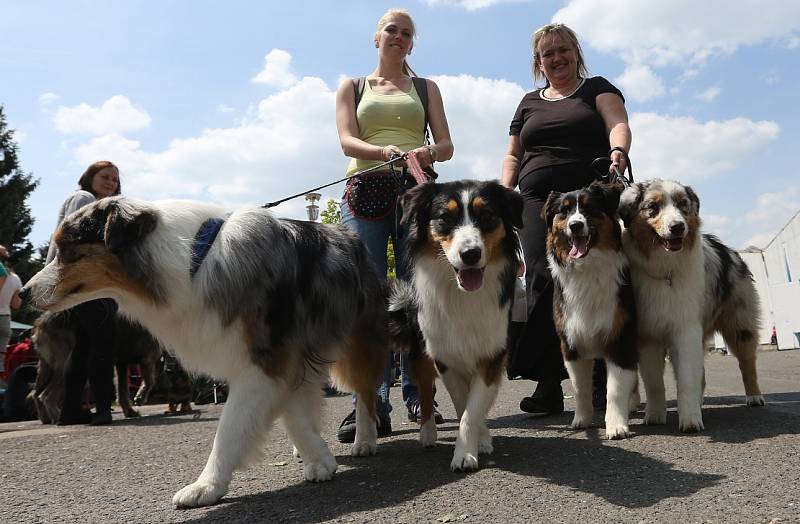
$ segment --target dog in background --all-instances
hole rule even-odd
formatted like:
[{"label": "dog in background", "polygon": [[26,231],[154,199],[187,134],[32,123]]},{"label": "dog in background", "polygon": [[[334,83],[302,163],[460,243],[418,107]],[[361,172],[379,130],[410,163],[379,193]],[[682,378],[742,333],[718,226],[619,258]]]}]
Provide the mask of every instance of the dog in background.
[{"label": "dog in background", "polygon": [[704,340],[716,331],[721,333],[727,345],[738,359],[749,406],[763,405],[765,401],[759,389],[756,368],[757,333],[760,313],[758,298],[751,273],[737,253],[724,245],[715,236],[700,233],[699,198],[691,187],[672,181],[658,179],[632,185],[621,195],[619,213],[625,224],[623,248],[630,262],[637,309],[640,370],[647,397],[645,424],[663,424],[667,421],[663,373],[666,353],[672,363],[677,385],[679,429],[684,432],[696,432],[704,429],[701,410],[704,385]]},{"label": "dog in background", "polygon": [[421,416],[420,441],[425,448],[435,445],[437,438],[436,426],[432,417],[434,380],[438,372],[453,402],[459,422],[459,432],[450,466],[453,471],[478,470],[478,454],[493,452],[492,441],[485,419],[497,395],[506,356],[506,340],[517,270],[520,264],[518,239],[514,227],[521,227],[522,200],[519,194],[493,182],[461,181],[442,184],[428,183],[417,186],[404,195],[402,222],[409,227],[407,246],[411,278],[409,283],[396,282],[390,299],[390,330],[395,344],[412,354],[411,371],[419,384]]},{"label": "dog in background", "polygon": [[617,439],[629,437],[629,415],[632,401],[638,405],[638,395],[633,395],[637,381],[636,314],[627,259],[622,251],[620,226],[617,211],[622,186],[594,182],[586,188],[566,193],[551,192],[542,212],[547,228],[546,251],[554,286],[553,306],[555,327],[561,340],[561,351],[575,391],[576,408],[572,424],[573,429],[591,426],[593,417],[592,390],[592,371],[595,358],[603,358],[607,366],[607,401],[605,419],[607,439]]},{"label": "dog in background", "polygon": [[[75,345],[75,328],[71,320],[69,312],[44,312],[35,322],[32,336],[39,359],[36,382],[32,394],[40,421],[45,424],[55,423],[59,418],[65,387],[64,376],[69,356]],[[141,326],[117,315],[114,321],[116,334],[114,348],[108,348],[113,354],[117,378],[117,398],[125,418],[140,416],[138,412],[131,406],[128,371],[131,365],[140,365],[142,381],[133,401],[136,406],[145,404],[160,371],[158,364],[162,353],[161,345]]]},{"label": "dog in background", "polygon": [[140,322],[176,355],[189,372],[198,371],[226,381],[230,389],[207,463],[197,480],[178,491],[171,500],[179,508],[213,504],[226,493],[234,471],[260,455],[261,443],[275,420],[281,416],[290,438],[302,458],[306,481],[329,481],[337,468],[336,460],[320,436],[321,387],[328,381],[329,368],[337,384],[357,393],[357,429],[352,454],[360,457],[376,453],[376,387],[388,356],[386,297],[382,281],[372,266],[365,245],[344,227],[277,218],[263,208],[246,208],[230,213],[214,205],[185,201],[144,202],[124,197],[111,197],[94,202],[66,218],[54,236],[60,255],[29,281],[21,293],[36,307],[59,311],[96,298],[112,298],[118,303],[120,312]]}]

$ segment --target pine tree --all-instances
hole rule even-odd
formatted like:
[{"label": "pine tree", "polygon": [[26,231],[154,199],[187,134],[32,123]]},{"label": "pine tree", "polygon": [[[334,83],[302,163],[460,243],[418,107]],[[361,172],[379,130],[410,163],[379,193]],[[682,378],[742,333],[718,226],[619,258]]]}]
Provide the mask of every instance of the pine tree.
[{"label": "pine tree", "polygon": [[[13,139],[14,131],[8,128],[2,104],[0,107],[0,244],[5,245],[12,254],[8,263],[25,283],[43,266],[36,250],[28,239],[34,221],[27,203],[28,198],[39,182],[30,174],[24,173],[20,168],[17,154],[18,148]],[[27,309],[14,314],[15,320],[26,321],[36,315]]]}]

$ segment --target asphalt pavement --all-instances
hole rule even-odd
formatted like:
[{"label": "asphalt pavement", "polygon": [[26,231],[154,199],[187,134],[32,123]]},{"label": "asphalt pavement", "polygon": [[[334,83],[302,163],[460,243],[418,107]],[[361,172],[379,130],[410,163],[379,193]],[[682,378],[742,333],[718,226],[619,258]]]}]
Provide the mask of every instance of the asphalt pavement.
[{"label": "asphalt pavement", "polygon": [[[438,445],[424,451],[417,442],[417,424],[407,422],[398,387],[392,389],[394,435],[379,440],[378,455],[368,458],[349,457],[349,446],[335,440],[339,422],[350,410],[350,397],[325,398],[324,436],[340,464],[333,481],[316,485],[302,481],[302,466],[291,454],[291,446],[281,425],[276,426],[264,448],[263,461],[235,474],[228,493],[216,506],[178,511],[170,504],[173,493],[196,478],[206,461],[222,406],[202,405],[196,415],[164,416],[165,406],[145,406],[142,418],[125,420],[116,410],[112,426],[44,426],[35,421],[0,424],[0,522],[127,522],[146,523],[177,522],[559,522],[673,522],[800,523],[800,351],[767,351],[759,353],[760,382],[768,403],[764,408],[746,408],[736,358],[712,353],[707,359],[707,386],[704,413],[705,431],[698,434],[679,434],[674,400],[665,426],[643,426],[641,410],[631,418],[632,439],[604,441],[602,427],[576,431],[569,429],[574,404],[565,380],[566,410],[563,415],[538,418],[519,412],[518,401],[533,390],[531,381],[505,381],[488,423],[494,438],[494,455],[481,458],[480,471],[468,475],[448,470],[457,428],[453,407],[441,384],[437,396],[445,422],[440,426]],[[669,377],[667,399],[674,398],[674,381]],[[602,424],[602,413],[595,414],[596,423]]]}]

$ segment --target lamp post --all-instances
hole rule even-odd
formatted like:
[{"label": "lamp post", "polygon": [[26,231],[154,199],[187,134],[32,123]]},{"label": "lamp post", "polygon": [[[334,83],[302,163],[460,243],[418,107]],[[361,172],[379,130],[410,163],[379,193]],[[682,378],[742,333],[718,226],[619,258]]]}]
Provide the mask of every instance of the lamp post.
[{"label": "lamp post", "polygon": [[321,194],[312,192],[305,195],[305,199],[310,203],[306,207],[308,218],[311,221],[316,221],[319,216],[319,207],[316,203],[321,199]]}]

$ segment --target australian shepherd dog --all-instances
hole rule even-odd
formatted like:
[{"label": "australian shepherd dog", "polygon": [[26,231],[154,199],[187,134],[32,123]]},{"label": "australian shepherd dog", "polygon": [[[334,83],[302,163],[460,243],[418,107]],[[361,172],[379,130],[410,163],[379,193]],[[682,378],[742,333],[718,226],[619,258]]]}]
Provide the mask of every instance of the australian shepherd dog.
[{"label": "australian shepherd dog", "polygon": [[693,189],[676,182],[657,179],[628,187],[621,195],[619,213],[624,222],[623,249],[629,258],[637,308],[640,372],[645,387],[647,403],[644,422],[648,424],[664,424],[666,420],[664,377],[665,356],[669,357],[676,377],[679,429],[684,432],[696,432],[704,429],[701,410],[704,385],[704,340],[716,331],[720,332],[731,351],[738,359],[749,406],[764,405],[764,400],[758,385],[756,369],[757,335],[760,315],[758,298],[751,273],[737,253],[724,245],[715,237],[700,231],[699,200]]},{"label": "australian shepherd dog", "polygon": [[616,212],[622,187],[594,182],[587,188],[565,193],[551,192],[542,213],[547,225],[546,251],[554,286],[554,322],[561,341],[561,351],[575,391],[576,408],[572,424],[573,429],[591,426],[593,415],[592,392],[592,371],[594,359],[603,358],[607,365],[607,402],[605,418],[607,439],[618,439],[630,436],[629,425],[630,403],[639,400],[633,394],[637,380],[636,323],[634,301],[627,259],[622,251],[620,223]]},{"label": "australian shepherd dog", "polygon": [[351,454],[361,456],[376,453],[375,389],[387,357],[386,294],[361,241],[341,227],[276,218],[262,208],[243,209],[229,214],[223,209],[203,203],[180,201],[146,203],[119,196],[100,200],[65,219],[55,235],[59,256],[28,283],[23,292],[36,307],[59,311],[92,299],[111,298],[117,301],[122,313],[140,322],[173,352],[188,370],[197,370],[227,381],[230,388],[208,461],[198,479],[174,494],[173,503],[181,508],[213,504],[226,493],[233,471],[258,456],[262,441],[274,420],[280,417],[302,461],[306,481],[328,481],[337,468],[336,460],[320,436],[321,389],[328,379],[328,368],[339,385],[357,393],[357,430]]},{"label": "australian shepherd dog", "polygon": [[459,431],[450,467],[454,471],[477,470],[479,453],[492,453],[492,443],[485,419],[497,395],[505,362],[507,331],[516,275],[520,263],[518,238],[514,227],[521,227],[522,200],[519,194],[494,182],[460,181],[442,184],[427,183],[416,187],[404,195],[402,220],[408,227],[407,251],[410,269],[410,283],[396,283],[390,299],[390,331],[395,341],[419,358],[411,360],[411,371],[419,383],[421,416],[420,440],[423,446],[434,446],[437,438],[436,426],[432,417],[434,380],[438,372],[453,402],[459,421]]}]

